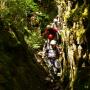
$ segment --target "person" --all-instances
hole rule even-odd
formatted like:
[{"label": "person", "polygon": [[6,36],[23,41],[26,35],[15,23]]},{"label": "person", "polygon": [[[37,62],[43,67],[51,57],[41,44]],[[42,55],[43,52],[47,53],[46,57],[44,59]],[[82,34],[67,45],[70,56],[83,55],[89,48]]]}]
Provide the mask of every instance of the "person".
[{"label": "person", "polygon": [[[43,56],[44,54],[44,58],[46,56],[47,57],[47,61],[45,61],[47,64],[49,68],[53,67],[53,70],[54,74],[57,74],[58,69],[60,68],[60,64],[58,63],[57,62],[58,58],[59,60],[60,51],[58,46],[56,40],[52,40],[51,39],[50,44],[48,48],[46,44],[43,49],[44,52]],[[50,72],[51,74],[51,71]]]},{"label": "person", "polygon": [[[42,34],[45,39],[47,39],[48,42],[49,40],[49,42],[54,39],[57,41],[58,44],[60,39],[59,31],[60,30],[56,29],[51,25],[47,25],[47,26],[43,34]],[[52,36],[52,38],[48,38],[51,36]]]},{"label": "person", "polygon": [[58,28],[60,23],[60,19],[58,14],[53,20],[54,26],[56,28]]},{"label": "person", "polygon": [[57,43],[57,41],[55,40],[51,40],[50,43],[49,49],[45,49],[47,50],[47,57],[50,58],[59,58],[59,49]]}]

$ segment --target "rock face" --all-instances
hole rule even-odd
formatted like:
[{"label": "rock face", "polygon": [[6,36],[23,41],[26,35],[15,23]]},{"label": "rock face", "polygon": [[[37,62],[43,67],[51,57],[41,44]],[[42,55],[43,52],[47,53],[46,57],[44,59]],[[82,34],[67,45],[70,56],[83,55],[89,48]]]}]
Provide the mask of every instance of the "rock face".
[{"label": "rock face", "polygon": [[[70,78],[69,76],[70,82],[69,87],[68,85],[69,90],[73,90],[74,81],[76,80],[76,77],[79,70],[77,69],[83,67],[88,67],[90,64],[90,37],[89,33],[90,25],[89,26],[90,22],[90,11],[89,13],[90,7],[90,2],[87,0],[82,1],[78,0],[80,1],[74,0],[55,0],[57,4],[58,10],[58,14],[61,19],[61,24],[60,29],[63,30],[64,34],[62,35],[64,35],[63,39],[64,43],[64,50],[66,63],[67,61],[68,63],[66,67],[68,68],[69,66],[69,72]],[[82,7],[83,6],[85,7]]]},{"label": "rock face", "polygon": [[[27,53],[29,51],[27,50],[21,45],[19,45],[19,46],[11,48],[12,47],[7,47],[7,49],[3,50],[0,51],[0,73],[1,71],[0,76],[0,90],[7,90],[5,89],[10,90],[46,90],[46,87],[44,78],[46,77],[46,73],[44,69],[36,62],[33,54]],[[30,51],[32,51],[31,49]]]}]

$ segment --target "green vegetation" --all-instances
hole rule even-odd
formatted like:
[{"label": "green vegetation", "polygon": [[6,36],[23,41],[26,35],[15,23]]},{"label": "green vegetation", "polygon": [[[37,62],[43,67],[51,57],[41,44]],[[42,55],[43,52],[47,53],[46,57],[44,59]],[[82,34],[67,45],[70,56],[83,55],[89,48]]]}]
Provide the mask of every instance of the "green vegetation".
[{"label": "green vegetation", "polygon": [[[35,58],[34,55],[34,50],[41,48],[43,41],[42,37],[40,36],[42,31],[45,27],[45,24],[50,21],[48,20],[49,18],[48,14],[44,13],[44,11],[40,9],[37,3],[36,3],[32,0],[1,0],[0,3],[0,90],[46,90],[44,79],[46,77],[46,73],[42,67],[37,63]],[[31,22],[32,22],[31,17],[33,17],[35,14],[35,24],[33,23],[35,26],[32,28]]]},{"label": "green vegetation", "polygon": [[[85,48],[88,52],[88,56],[89,58],[90,50],[90,34],[89,36],[90,30],[90,1],[88,0],[41,0],[1,0],[0,3],[0,90],[47,90],[46,84],[44,80],[47,75],[47,74],[43,68],[43,67],[38,64],[34,55],[36,51],[37,51],[42,48],[43,42],[44,44],[43,38],[41,35],[41,34],[48,23],[52,22],[52,21],[55,16],[60,13],[61,14],[61,18],[64,22],[61,24],[66,24],[67,28],[66,26],[65,30],[73,31],[76,33],[76,37],[78,37],[82,43],[83,44],[85,44]],[[89,75],[88,72],[90,71],[85,69],[86,72],[84,73],[85,72],[82,70],[80,71],[78,70],[76,79],[74,83],[74,89],[81,90],[88,90],[90,87],[90,79]],[[69,72],[66,71],[64,79],[65,85],[62,86],[64,86],[68,83],[69,79]],[[71,5],[70,10],[68,10],[68,1],[71,1],[72,3],[72,7]],[[61,8],[62,12],[58,12],[58,6],[62,5]],[[83,73],[85,76],[85,78],[80,76],[82,76]],[[74,26],[74,22],[76,26],[75,28]],[[88,42],[85,42],[85,38],[86,40]],[[67,48],[67,44],[65,47]],[[86,73],[88,74],[87,76],[85,73]]]}]

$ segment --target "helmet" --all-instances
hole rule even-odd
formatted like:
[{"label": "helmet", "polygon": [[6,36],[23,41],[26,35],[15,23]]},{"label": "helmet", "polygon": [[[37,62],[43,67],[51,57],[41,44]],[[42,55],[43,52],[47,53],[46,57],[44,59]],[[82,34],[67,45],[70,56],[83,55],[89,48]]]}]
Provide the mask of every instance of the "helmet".
[{"label": "helmet", "polygon": [[56,40],[52,40],[50,43],[51,45],[55,45],[56,44]]},{"label": "helmet", "polygon": [[51,34],[49,34],[48,37],[49,40],[51,40],[55,37]]}]

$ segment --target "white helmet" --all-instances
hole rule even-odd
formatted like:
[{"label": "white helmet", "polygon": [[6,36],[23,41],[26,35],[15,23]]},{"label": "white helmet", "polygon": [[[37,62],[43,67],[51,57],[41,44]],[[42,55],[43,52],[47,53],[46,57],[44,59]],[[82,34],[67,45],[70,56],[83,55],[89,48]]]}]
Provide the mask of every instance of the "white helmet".
[{"label": "white helmet", "polygon": [[56,40],[51,40],[50,44],[53,45],[55,45],[56,44]]}]

